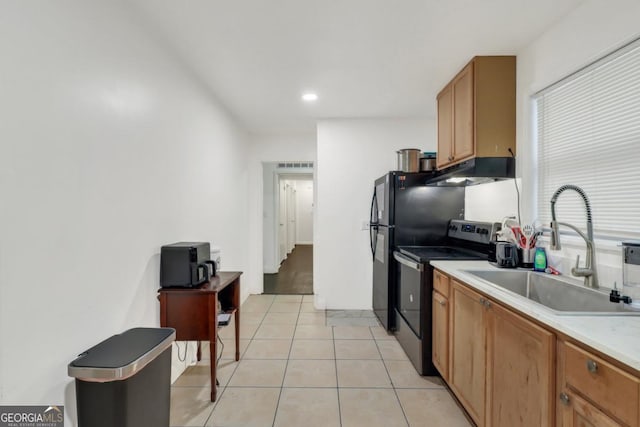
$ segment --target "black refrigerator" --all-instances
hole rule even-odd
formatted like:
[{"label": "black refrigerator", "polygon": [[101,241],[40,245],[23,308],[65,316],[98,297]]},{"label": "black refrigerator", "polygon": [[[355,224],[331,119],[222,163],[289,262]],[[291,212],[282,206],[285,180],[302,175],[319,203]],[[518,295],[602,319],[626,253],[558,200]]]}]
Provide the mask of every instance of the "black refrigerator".
[{"label": "black refrigerator", "polygon": [[370,232],[370,242],[373,259],[373,310],[384,327],[390,331],[395,330],[395,322],[394,309],[396,301],[396,267],[393,252],[396,246],[429,246],[445,244],[449,219],[464,219],[465,187],[427,185],[432,177],[433,173],[407,173],[392,171],[376,180],[371,205]]}]

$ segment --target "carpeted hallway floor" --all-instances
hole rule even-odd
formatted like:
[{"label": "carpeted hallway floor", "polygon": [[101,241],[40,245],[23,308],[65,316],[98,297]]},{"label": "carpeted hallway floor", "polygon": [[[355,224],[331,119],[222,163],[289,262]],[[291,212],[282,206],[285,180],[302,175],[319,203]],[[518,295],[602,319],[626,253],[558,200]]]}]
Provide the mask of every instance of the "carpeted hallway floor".
[{"label": "carpeted hallway floor", "polygon": [[274,274],[264,274],[264,294],[313,294],[313,245],[296,245],[285,261],[281,265],[278,273]]}]

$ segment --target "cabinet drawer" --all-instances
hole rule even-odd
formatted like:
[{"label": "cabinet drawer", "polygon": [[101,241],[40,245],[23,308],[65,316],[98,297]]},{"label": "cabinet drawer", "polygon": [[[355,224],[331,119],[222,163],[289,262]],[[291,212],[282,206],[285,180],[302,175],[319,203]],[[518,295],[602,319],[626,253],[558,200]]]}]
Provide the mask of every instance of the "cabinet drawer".
[{"label": "cabinet drawer", "polygon": [[434,289],[446,298],[449,298],[449,277],[445,275],[437,270],[434,270],[433,285]]},{"label": "cabinet drawer", "polygon": [[591,400],[598,406],[629,425],[638,425],[639,380],[605,361],[569,343],[566,343],[565,378],[567,385]]}]

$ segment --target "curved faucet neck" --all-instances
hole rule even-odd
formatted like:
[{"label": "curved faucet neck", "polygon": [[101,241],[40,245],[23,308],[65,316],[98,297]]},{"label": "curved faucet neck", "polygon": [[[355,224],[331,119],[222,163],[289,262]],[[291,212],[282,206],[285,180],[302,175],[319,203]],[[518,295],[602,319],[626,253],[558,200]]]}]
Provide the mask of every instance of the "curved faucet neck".
[{"label": "curved faucet neck", "polygon": [[567,190],[572,190],[578,193],[584,201],[587,218],[587,236],[590,241],[593,241],[593,233],[592,216],[590,204],[589,200],[585,192],[579,187],[574,185],[568,184],[570,185],[564,185],[558,188],[553,195],[551,199],[551,208],[552,222],[557,222],[555,209],[555,205],[558,198],[560,194]]},{"label": "curved faucet neck", "polygon": [[[581,188],[574,185],[564,185],[557,189],[551,199],[551,209],[552,213],[551,230],[551,249],[560,249],[559,225],[569,227],[575,231],[585,240],[587,248],[586,264],[584,268],[579,267],[579,255],[576,261],[576,266],[571,271],[574,276],[585,277],[585,286],[589,286],[595,288],[599,288],[595,255],[595,247],[593,237],[592,218],[590,204],[585,192]],[[555,208],[555,204],[560,194],[567,190],[574,190],[581,196],[585,204],[587,219],[587,236],[576,227],[570,224],[558,222],[556,217]]]}]

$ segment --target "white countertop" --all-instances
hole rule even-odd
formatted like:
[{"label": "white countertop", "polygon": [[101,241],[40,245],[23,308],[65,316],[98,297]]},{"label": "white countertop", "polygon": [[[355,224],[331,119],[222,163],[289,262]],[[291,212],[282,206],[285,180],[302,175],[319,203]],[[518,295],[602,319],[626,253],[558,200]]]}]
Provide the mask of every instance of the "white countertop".
[{"label": "white countertop", "polygon": [[640,372],[640,313],[636,316],[590,316],[580,315],[576,316],[558,315],[540,304],[465,272],[465,270],[504,270],[493,266],[486,261],[431,261],[430,264],[450,276],[480,291],[493,299],[517,310],[556,330],[565,334],[611,357]]}]

